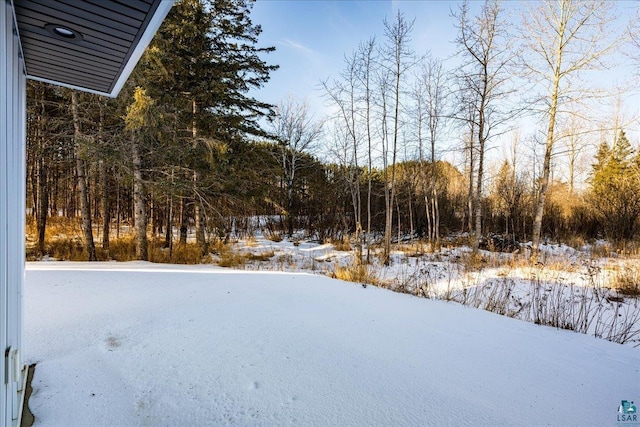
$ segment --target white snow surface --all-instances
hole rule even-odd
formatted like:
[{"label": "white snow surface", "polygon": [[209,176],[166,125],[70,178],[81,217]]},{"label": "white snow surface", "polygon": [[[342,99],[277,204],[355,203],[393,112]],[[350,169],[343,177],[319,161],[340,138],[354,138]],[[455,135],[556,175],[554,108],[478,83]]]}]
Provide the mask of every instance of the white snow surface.
[{"label": "white snow surface", "polygon": [[29,405],[36,418],[36,426],[231,426],[409,426],[446,425],[493,426],[503,425],[614,426],[621,399],[640,402],[640,350],[576,333],[531,324],[481,310],[302,273],[234,271],[210,266],[181,266],[144,263],[92,263],[50,262],[27,264],[25,291],[25,352],[28,363],[37,363]]}]

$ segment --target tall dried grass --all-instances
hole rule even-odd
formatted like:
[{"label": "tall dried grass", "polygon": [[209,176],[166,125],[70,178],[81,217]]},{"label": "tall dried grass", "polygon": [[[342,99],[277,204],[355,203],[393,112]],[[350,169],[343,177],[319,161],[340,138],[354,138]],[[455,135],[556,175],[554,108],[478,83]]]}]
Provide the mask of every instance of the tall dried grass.
[{"label": "tall dried grass", "polygon": [[330,274],[331,277],[341,280],[363,284],[379,285],[380,279],[372,272],[368,265],[360,263],[352,263],[345,266],[336,265],[334,270]]}]

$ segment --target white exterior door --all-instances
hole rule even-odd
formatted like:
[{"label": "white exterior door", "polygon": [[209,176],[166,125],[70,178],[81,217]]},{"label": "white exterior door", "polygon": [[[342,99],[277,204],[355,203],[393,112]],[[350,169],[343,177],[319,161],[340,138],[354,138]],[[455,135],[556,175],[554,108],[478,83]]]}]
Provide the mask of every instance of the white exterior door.
[{"label": "white exterior door", "polygon": [[23,62],[11,2],[1,1],[0,6],[0,345],[2,364],[0,371],[0,427],[16,426],[20,415],[20,407],[24,376],[22,357],[22,296],[24,276],[25,185],[25,147],[26,83]]}]

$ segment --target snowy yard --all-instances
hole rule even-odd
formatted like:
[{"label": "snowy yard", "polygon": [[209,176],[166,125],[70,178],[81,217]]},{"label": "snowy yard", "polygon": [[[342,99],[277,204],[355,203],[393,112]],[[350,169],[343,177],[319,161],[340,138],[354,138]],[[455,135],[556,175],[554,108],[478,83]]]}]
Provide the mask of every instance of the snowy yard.
[{"label": "snowy yard", "polygon": [[30,406],[39,426],[285,425],[296,426],[514,425],[615,426],[621,400],[640,402],[640,349],[581,334],[537,325],[453,303],[431,300],[303,273],[235,271],[209,266],[175,266],[144,263],[99,263],[44,262],[28,263],[25,290],[25,352],[28,363],[37,363]]}]

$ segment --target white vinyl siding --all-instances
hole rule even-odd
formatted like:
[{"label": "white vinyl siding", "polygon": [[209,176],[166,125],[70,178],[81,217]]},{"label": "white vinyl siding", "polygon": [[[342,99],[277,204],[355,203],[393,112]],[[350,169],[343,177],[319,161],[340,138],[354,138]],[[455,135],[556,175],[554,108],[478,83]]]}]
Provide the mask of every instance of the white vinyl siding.
[{"label": "white vinyl siding", "polygon": [[[30,78],[109,96],[116,96],[121,87],[172,6],[174,0],[148,0],[138,3],[96,1],[73,4],[66,2],[51,2],[47,4],[25,0],[0,0],[0,361],[0,427],[17,426],[20,417],[22,389],[25,375],[23,367],[22,328],[25,251],[26,143],[26,64],[33,69]],[[124,51],[116,39],[123,36],[123,32],[105,31],[99,43],[74,47],[46,34],[43,42],[43,25],[52,19],[58,25],[74,27],[81,24],[86,21],[82,30],[93,35],[102,27],[125,29],[133,23]],[[78,61],[93,66],[93,75],[81,72],[73,66]],[[114,59],[112,73],[105,77],[104,60]],[[64,58],[70,61],[64,69],[72,72],[55,70]],[[82,54],[77,58],[68,58],[75,49]],[[32,19],[45,20],[34,27]],[[37,44],[40,49],[32,49]]]},{"label": "white vinyl siding", "polygon": [[[23,381],[22,358],[22,296],[24,277],[25,248],[24,241],[25,219],[25,145],[26,84],[24,69],[11,3],[5,1],[0,4],[0,345],[2,364],[0,371],[0,427],[17,425],[20,413],[20,398]],[[10,350],[11,361],[5,358]]]}]

